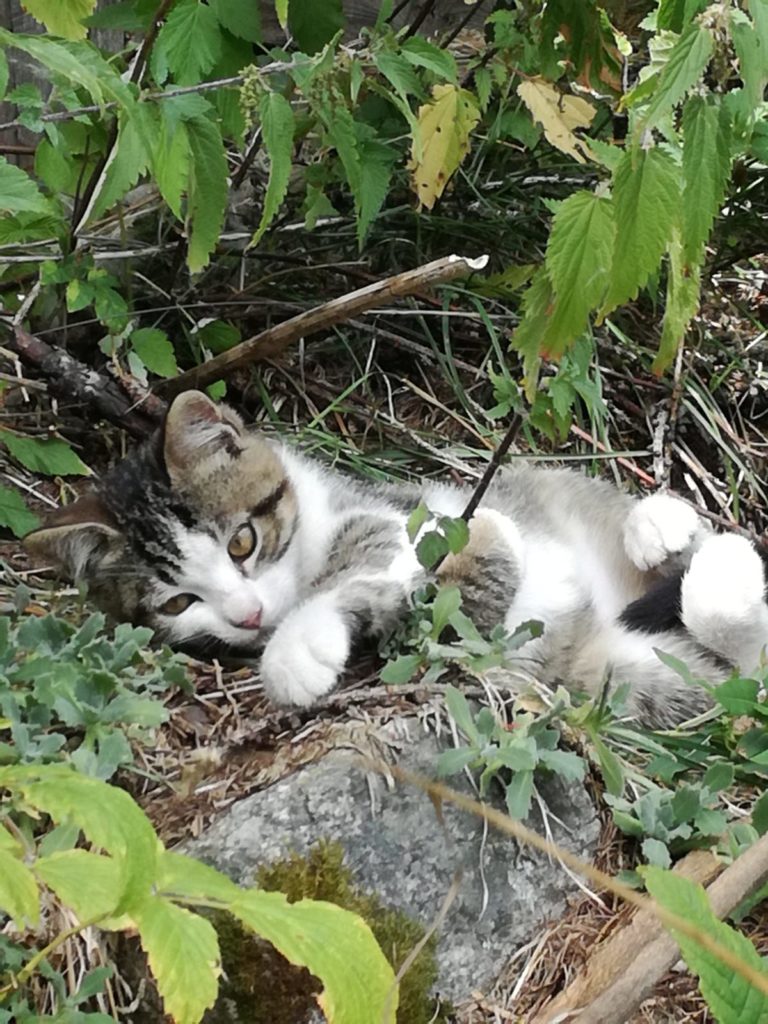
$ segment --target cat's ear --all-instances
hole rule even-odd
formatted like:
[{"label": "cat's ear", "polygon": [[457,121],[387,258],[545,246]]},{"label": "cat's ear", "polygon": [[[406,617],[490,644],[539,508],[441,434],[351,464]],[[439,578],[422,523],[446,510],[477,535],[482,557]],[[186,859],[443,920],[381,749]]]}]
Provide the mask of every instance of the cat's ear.
[{"label": "cat's ear", "polygon": [[74,580],[87,577],[108,553],[120,536],[119,532],[110,521],[109,515],[97,495],[89,494],[66,506],[62,507],[51,514],[44,525],[28,534],[23,540],[23,546],[36,560],[53,564]]},{"label": "cat's ear", "polygon": [[238,456],[240,448],[236,441],[244,431],[242,420],[230,407],[216,404],[203,393],[198,391],[187,391],[176,397],[169,408],[164,425],[163,454],[165,465],[172,482],[176,482],[192,466],[217,454],[230,458]]}]

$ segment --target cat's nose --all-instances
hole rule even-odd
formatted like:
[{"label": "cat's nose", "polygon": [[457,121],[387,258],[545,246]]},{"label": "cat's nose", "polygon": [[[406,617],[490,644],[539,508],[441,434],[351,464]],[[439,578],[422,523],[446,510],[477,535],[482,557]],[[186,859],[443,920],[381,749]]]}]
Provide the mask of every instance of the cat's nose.
[{"label": "cat's nose", "polygon": [[260,608],[254,612],[253,612],[236,624],[238,628],[248,630],[256,630],[261,627],[262,615],[262,611]]}]

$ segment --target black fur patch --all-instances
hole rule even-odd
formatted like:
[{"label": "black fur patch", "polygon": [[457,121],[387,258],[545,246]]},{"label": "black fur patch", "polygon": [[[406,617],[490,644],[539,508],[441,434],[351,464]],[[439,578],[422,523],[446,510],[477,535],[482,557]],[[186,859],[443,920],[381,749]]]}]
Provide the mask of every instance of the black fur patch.
[{"label": "black fur patch", "polygon": [[620,617],[620,623],[629,629],[653,634],[682,628],[681,609],[681,584],[684,573],[680,572],[657,583],[642,597],[631,603],[625,608]]}]

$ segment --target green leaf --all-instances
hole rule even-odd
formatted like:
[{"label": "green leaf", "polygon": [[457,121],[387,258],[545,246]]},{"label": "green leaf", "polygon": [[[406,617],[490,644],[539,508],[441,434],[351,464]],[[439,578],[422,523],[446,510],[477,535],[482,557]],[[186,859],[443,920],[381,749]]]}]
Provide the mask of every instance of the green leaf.
[{"label": "green leaf", "polygon": [[463,550],[466,546],[469,540],[469,527],[467,522],[461,517],[441,517],[439,521],[440,528],[445,537],[449,547],[450,552],[456,554]]},{"label": "green leaf", "polygon": [[361,248],[369,229],[379,212],[389,192],[392,174],[397,157],[396,150],[389,144],[364,136],[358,130],[358,148],[360,159],[360,189],[357,234],[358,243]]},{"label": "green leaf", "polygon": [[708,788],[711,793],[716,793],[729,788],[733,784],[735,771],[733,764],[724,761],[712,764],[705,773],[702,780],[702,785]]},{"label": "green leaf", "polygon": [[677,33],[681,32],[684,26],[688,24],[694,16],[702,10],[707,4],[707,0],[660,0],[657,18],[658,29],[667,29]]},{"label": "green leaf", "polygon": [[42,22],[50,33],[70,40],[83,39],[87,36],[87,30],[82,21],[92,14],[96,4],[96,0],[22,0],[23,7],[38,21]]},{"label": "green leaf", "polygon": [[554,299],[552,286],[545,266],[541,266],[535,273],[522,298],[522,320],[512,336],[511,346],[524,357],[525,393],[529,402],[533,403],[537,397],[538,374],[540,362],[540,342],[548,327],[548,321]]},{"label": "green leaf", "polygon": [[661,72],[649,106],[642,119],[642,128],[646,130],[654,126],[676,106],[699,80],[707,65],[712,54],[713,42],[709,31],[698,23],[693,23],[683,33],[673,48],[666,63]]},{"label": "green leaf", "polygon": [[112,913],[115,909],[120,896],[120,866],[113,858],[77,849],[73,849],[38,858],[34,866],[35,873],[58,897],[63,904],[73,909],[81,922]]},{"label": "green leaf", "polygon": [[119,133],[113,157],[106,168],[104,184],[99,193],[89,217],[90,222],[96,220],[109,210],[135,186],[142,174],[146,171],[150,155],[145,146],[139,130],[139,122],[137,118],[120,115],[119,120]]},{"label": "green leaf", "polygon": [[413,65],[425,68],[433,72],[440,77],[454,83],[458,81],[456,61],[452,53],[439,47],[420,36],[413,36],[405,41],[400,49],[404,58]]},{"label": "green leaf", "polygon": [[454,685],[449,685],[446,690],[445,697],[445,702],[452,719],[460,730],[475,744],[480,744],[480,734],[474,721],[469,703],[462,693]]},{"label": "green leaf", "polygon": [[260,6],[258,0],[209,0],[210,5],[214,12],[220,24],[233,35],[249,42],[261,42],[261,25]]},{"label": "green leaf", "polygon": [[590,311],[598,306],[603,298],[610,279],[614,241],[613,209],[610,201],[587,191],[577,191],[560,204],[554,217],[546,255],[546,265],[555,296],[554,308],[550,314],[545,335],[541,342],[540,351],[547,358],[558,359],[568,344],[585,330]]},{"label": "green leaf", "polygon": [[617,169],[614,180],[614,204],[616,231],[612,266],[613,272],[608,294],[601,311],[601,317],[628,300],[636,297],[638,291],[657,268],[666,247],[678,222],[681,199],[678,169],[671,157],[657,147],[649,150],[627,150]]},{"label": "green leaf", "polygon": [[4,429],[0,434],[0,442],[6,446],[13,457],[31,471],[52,475],[90,475],[91,471],[80,459],[67,442],[58,438],[40,439],[16,435]]},{"label": "green leaf", "polygon": [[714,693],[715,698],[726,711],[733,716],[739,716],[743,715],[750,716],[754,714],[760,687],[758,681],[751,679],[744,679],[736,677],[728,680],[715,688]]},{"label": "green leaf", "polygon": [[534,776],[533,771],[518,771],[513,777],[506,790],[506,802],[509,816],[517,820],[525,820],[529,815],[534,786]]},{"label": "green leaf", "polygon": [[19,930],[25,928],[25,921],[34,927],[37,923],[39,918],[39,908],[38,887],[33,875],[27,866],[5,849],[0,848],[0,908],[11,917]]},{"label": "green leaf", "polygon": [[422,660],[420,655],[400,655],[384,667],[380,674],[381,681],[388,685],[402,685],[411,680],[421,665]]},{"label": "green leaf", "polygon": [[156,886],[156,892],[170,898],[182,898],[190,900],[228,902],[238,897],[240,890],[228,877],[215,869],[187,855],[162,850],[158,858]]},{"label": "green leaf", "polygon": [[322,0],[322,4],[314,0],[291,0],[287,16],[288,26],[300,49],[306,53],[313,54],[320,50],[344,27],[345,23],[342,0]]},{"label": "green leaf", "polygon": [[[162,123],[156,148],[153,155],[153,167],[156,181],[161,194],[174,214],[180,221],[183,217],[182,206],[182,196],[188,187],[190,164],[190,144],[186,126],[183,122],[174,124],[165,116]],[[163,104],[164,109],[169,104]]]},{"label": "green leaf", "polygon": [[191,85],[202,81],[220,57],[222,41],[217,16],[211,7],[197,0],[180,0],[174,6],[157,36],[153,58],[153,67],[158,69],[158,80],[162,81],[166,76],[161,72],[158,63],[166,62],[176,82],[181,85]]},{"label": "green leaf", "polygon": [[570,781],[580,781],[584,778],[585,766],[583,759],[573,752],[568,751],[539,749],[538,757],[540,764],[553,771]]},{"label": "green leaf", "polygon": [[356,915],[337,906],[320,901],[303,900],[290,904],[282,893],[250,891],[243,894],[228,908],[241,922],[274,945],[276,949],[292,963],[307,967],[325,986],[317,1001],[327,1020],[337,1024],[395,1024],[398,999],[394,974],[365,921]]},{"label": "green leaf", "polygon": [[284,29],[287,27],[289,10],[289,0],[275,0],[275,10],[280,26]]},{"label": "green leaf", "polygon": [[250,244],[255,246],[262,237],[277,213],[288,189],[292,165],[293,140],[295,128],[295,120],[291,105],[280,93],[268,91],[262,94],[259,105],[259,111],[264,143],[270,162],[269,178],[260,222]]},{"label": "green leaf", "polygon": [[436,765],[436,771],[439,776],[447,776],[455,774],[461,771],[478,758],[478,751],[474,749],[461,747],[442,751],[438,758]]},{"label": "green leaf", "polygon": [[179,372],[174,350],[172,343],[164,331],[152,328],[141,328],[133,332],[130,340],[131,346],[149,371],[161,377],[168,378],[176,376]]},{"label": "green leaf", "polygon": [[659,840],[654,838],[646,838],[643,842],[641,846],[642,853],[648,863],[663,868],[667,868],[671,867],[671,857],[667,846]]},{"label": "green leaf", "polygon": [[441,586],[435,598],[432,607],[432,635],[438,639],[452,617],[461,607],[461,594],[459,588],[455,586]]},{"label": "green leaf", "polygon": [[9,163],[5,157],[0,157],[0,210],[11,212],[30,212],[44,214],[53,213],[50,201],[42,194],[32,179],[20,168]]},{"label": "green leaf", "polygon": [[402,100],[407,103],[410,96],[422,97],[423,93],[421,84],[412,64],[401,55],[383,51],[374,54],[374,63],[382,75],[388,80]]},{"label": "green leaf", "polygon": [[605,785],[608,793],[615,797],[620,797],[624,789],[624,775],[620,760],[598,735],[592,733],[590,737],[598,760]]},{"label": "green leaf", "polygon": [[718,96],[693,96],[684,106],[682,118],[683,142],[683,210],[682,214],[683,258],[688,266],[701,264],[703,257],[704,245],[708,238],[715,218],[719,212],[727,186],[731,164],[731,128],[729,111]]},{"label": "green leaf", "polygon": [[409,516],[406,527],[409,540],[412,544],[421,528],[429,519],[431,515],[429,510],[424,502],[420,502],[419,504]]},{"label": "green leaf", "polygon": [[682,244],[679,231],[676,227],[668,248],[668,273],[664,317],[658,353],[653,364],[653,371],[659,375],[673,362],[680,347],[683,343],[688,325],[698,309],[700,292],[700,266],[685,267]]},{"label": "green leaf", "polygon": [[40,526],[39,517],[28,509],[20,493],[16,490],[0,484],[0,526],[10,528],[16,537],[21,537]]},{"label": "green leaf", "polygon": [[752,809],[752,825],[760,836],[764,835],[768,830],[768,791],[765,791],[755,802]]},{"label": "green leaf", "polygon": [[768,80],[768,12],[766,12],[764,0],[751,0],[750,9],[754,20],[754,24],[741,12],[737,10],[731,12],[731,35],[739,62],[739,72],[743,82],[746,94],[753,109],[759,106],[763,99],[765,87]]},{"label": "green leaf", "polygon": [[435,529],[427,532],[421,537],[416,545],[416,554],[421,565],[428,570],[433,568],[443,557],[449,553],[449,546],[444,536]]},{"label": "green leaf", "polygon": [[7,58],[4,51],[0,51],[0,102],[4,99],[6,94],[9,78],[9,68]]},{"label": "green leaf", "polygon": [[197,117],[187,122],[191,159],[187,218],[189,239],[187,260],[190,271],[195,274],[207,266],[212,252],[217,244],[223,223],[228,194],[226,156],[220,132],[214,123],[205,117]]},{"label": "green leaf", "polygon": [[[698,977],[701,991],[715,1020],[742,1024],[759,1024],[768,1018],[768,998],[688,936],[669,929],[679,945],[687,966]],[[748,939],[737,931],[718,919],[712,911],[703,887],[680,875],[657,867],[646,867],[641,869],[648,890],[654,900],[687,921],[734,953],[745,963],[764,976],[768,976],[765,962]]]},{"label": "green leaf", "polygon": [[204,347],[214,355],[228,350],[241,341],[241,332],[236,326],[224,321],[217,320],[207,323],[197,331],[197,338]]},{"label": "green leaf", "polygon": [[150,896],[134,910],[132,915],[139,932],[140,942],[147,955],[150,967],[163,1000],[165,1012],[178,1024],[198,1024],[206,1010],[212,1006],[218,993],[218,976],[220,972],[219,950],[216,932],[210,922],[201,917],[156,896]]},{"label": "green leaf", "polygon": [[535,769],[537,762],[537,750],[535,741],[530,738],[514,742],[500,748],[493,756],[494,763],[498,763],[516,772],[531,772]]}]

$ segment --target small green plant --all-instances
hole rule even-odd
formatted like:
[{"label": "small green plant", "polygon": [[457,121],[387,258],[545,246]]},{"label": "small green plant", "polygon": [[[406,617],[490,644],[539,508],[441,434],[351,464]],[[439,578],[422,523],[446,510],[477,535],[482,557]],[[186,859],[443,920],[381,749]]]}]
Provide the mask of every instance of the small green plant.
[{"label": "small green plant", "polygon": [[[281,893],[241,889],[222,874],[190,857],[166,851],[146,816],[128,794],[99,780],[81,775],[69,765],[15,766],[0,768],[0,789],[5,795],[0,822],[0,910],[9,917],[18,936],[40,925],[42,892],[47,907],[55,900],[77,924],[50,937],[43,948],[0,968],[0,1013],[14,1003],[68,939],[88,927],[107,932],[137,932],[167,1012],[177,1024],[197,1024],[217,997],[220,968],[219,944],[212,924],[194,910],[216,910],[229,913],[246,928],[274,945],[291,963],[307,967],[320,981],[322,990],[316,998],[330,1024],[394,1024],[397,1005],[397,988],[392,970],[367,925],[355,914],[322,901],[302,900],[291,905]],[[37,832],[43,814],[58,826],[57,842]],[[10,922],[3,931],[14,937]]]},{"label": "small green plant", "polygon": [[[155,728],[168,718],[162,699],[171,687],[187,684],[186,659],[166,648],[158,651],[146,648],[152,631],[124,624],[116,627],[111,635],[105,631],[105,617],[94,613],[79,627],[51,614],[39,617],[30,614],[15,621],[9,617],[0,618],[0,763],[45,763],[67,759],[80,771],[105,780],[132,761],[131,740],[150,744]],[[1,738],[7,732],[10,741]]]},{"label": "small green plant", "polygon": [[568,706],[567,694],[557,693],[551,709],[538,715],[525,711],[517,712],[510,723],[501,722],[489,708],[481,708],[475,715],[463,694],[452,685],[446,691],[446,703],[450,714],[457,726],[469,741],[469,745],[445,751],[439,757],[437,767],[439,774],[450,775],[467,768],[480,770],[480,794],[485,797],[493,780],[498,780],[504,788],[509,816],[523,820],[529,813],[534,790],[536,772],[553,772],[568,780],[581,780],[585,772],[585,761],[574,752],[557,749],[563,735],[557,723]]}]

